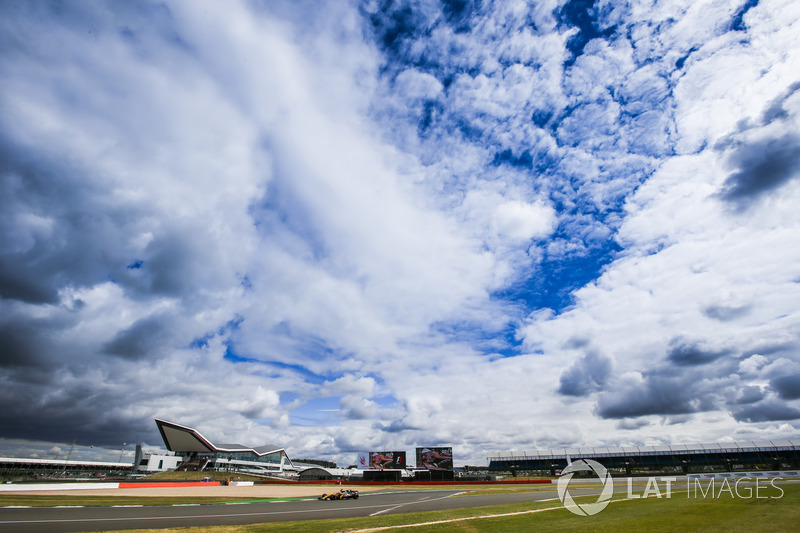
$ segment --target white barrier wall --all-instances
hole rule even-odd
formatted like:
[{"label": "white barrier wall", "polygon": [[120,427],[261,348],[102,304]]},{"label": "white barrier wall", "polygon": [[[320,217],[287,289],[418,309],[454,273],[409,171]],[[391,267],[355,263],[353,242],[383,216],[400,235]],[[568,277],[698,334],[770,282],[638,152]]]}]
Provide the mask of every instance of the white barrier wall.
[{"label": "white barrier wall", "polygon": [[[634,476],[614,478],[615,482],[628,479],[640,482],[645,482],[652,477],[657,480],[670,479],[684,480],[725,479],[730,479],[735,480],[744,478],[757,479],[765,479],[782,478],[787,479],[800,477],[800,470],[783,470],[781,471],[761,471],[739,472],[696,473],[688,474],[676,474],[672,476],[659,475],[655,476]],[[572,478],[569,484],[578,483],[582,483],[591,484],[600,481],[595,477],[590,478]],[[558,478],[551,479],[552,484],[558,484]]]},{"label": "white barrier wall", "polygon": [[62,483],[40,484],[4,484],[0,485],[0,492],[29,491],[67,490],[105,489],[116,489],[120,486],[118,482],[82,482],[78,483]]},{"label": "white barrier wall", "polygon": [[686,476],[690,479],[719,479],[764,478],[775,478],[779,477],[784,478],[793,478],[800,477],[800,471],[794,470],[789,470],[785,471],[762,471],[740,472],[705,473],[689,474]]}]

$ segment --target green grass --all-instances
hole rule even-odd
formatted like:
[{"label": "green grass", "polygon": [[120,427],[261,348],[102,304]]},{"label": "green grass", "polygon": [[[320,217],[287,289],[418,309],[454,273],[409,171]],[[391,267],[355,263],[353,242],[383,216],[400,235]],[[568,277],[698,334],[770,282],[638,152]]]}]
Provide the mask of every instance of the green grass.
[{"label": "green grass", "polygon": [[193,471],[166,471],[153,474],[140,478],[140,481],[150,482],[151,481],[201,481],[205,478],[209,478],[213,481],[224,481],[230,479],[242,481],[251,481],[258,482],[269,478],[239,473],[217,472]]},{"label": "green grass", "polygon": [[576,516],[565,510],[552,511],[535,514],[467,521],[425,527],[420,529],[427,532],[478,532],[501,531],[596,532],[637,531],[668,532],[779,532],[796,531],[800,522],[800,492],[796,489],[780,500],[704,499],[687,498],[686,493],[675,493],[671,500],[661,499],[636,500],[613,503],[598,515],[587,517]]},{"label": "green grass", "polygon": [[[686,532],[777,532],[796,531],[800,522],[800,485],[781,485],[785,493],[781,499],[688,498],[686,492],[673,492],[672,499],[656,498],[612,502],[602,513],[589,517],[575,516],[555,502],[505,505],[462,510],[392,515],[365,518],[316,521],[288,522],[242,526],[232,526],[159,530],[160,533],[178,532],[185,533],[205,532],[214,533],[315,533],[338,532],[458,519],[460,521],[437,524],[428,524],[417,528],[388,530],[398,532],[470,533],[518,531],[577,532],[614,532],[623,531]],[[553,507],[558,509],[547,511],[490,518],[466,519],[472,517],[520,512]]]}]

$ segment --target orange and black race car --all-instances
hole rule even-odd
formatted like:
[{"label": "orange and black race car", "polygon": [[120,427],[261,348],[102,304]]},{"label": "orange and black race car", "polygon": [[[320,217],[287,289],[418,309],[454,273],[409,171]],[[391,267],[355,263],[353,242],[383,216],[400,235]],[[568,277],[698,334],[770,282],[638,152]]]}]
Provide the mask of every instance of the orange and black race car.
[{"label": "orange and black race car", "polygon": [[358,499],[360,493],[356,490],[347,490],[343,489],[338,492],[328,493],[324,494],[317,499],[322,500],[333,500],[354,499]]}]

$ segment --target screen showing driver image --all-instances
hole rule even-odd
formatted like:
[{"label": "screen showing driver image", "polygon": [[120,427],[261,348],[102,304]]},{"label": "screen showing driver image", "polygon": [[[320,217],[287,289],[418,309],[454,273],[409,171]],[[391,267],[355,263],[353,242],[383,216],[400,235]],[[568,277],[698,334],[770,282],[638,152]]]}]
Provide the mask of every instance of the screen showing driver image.
[{"label": "screen showing driver image", "polygon": [[404,469],[406,466],[406,452],[402,451],[384,451],[382,452],[370,452],[369,457],[369,468],[374,469]]},{"label": "screen showing driver image", "polygon": [[416,449],[416,453],[417,467],[432,470],[453,470],[453,456],[452,447],[426,447]]}]

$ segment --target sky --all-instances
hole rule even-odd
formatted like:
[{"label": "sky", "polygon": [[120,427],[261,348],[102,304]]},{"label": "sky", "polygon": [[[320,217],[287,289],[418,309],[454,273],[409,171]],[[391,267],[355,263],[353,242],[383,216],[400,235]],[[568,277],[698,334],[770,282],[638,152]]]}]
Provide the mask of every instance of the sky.
[{"label": "sky", "polygon": [[173,2],[1,2],[0,20],[0,455],[130,460],[137,440],[148,450],[164,450],[155,417],[196,428],[212,441],[285,447],[289,456],[354,464],[358,451],[413,450],[418,446],[453,446],[456,465],[485,465],[488,453],[545,449],[800,439],[800,3],[793,0],[296,1],[289,0]]}]

